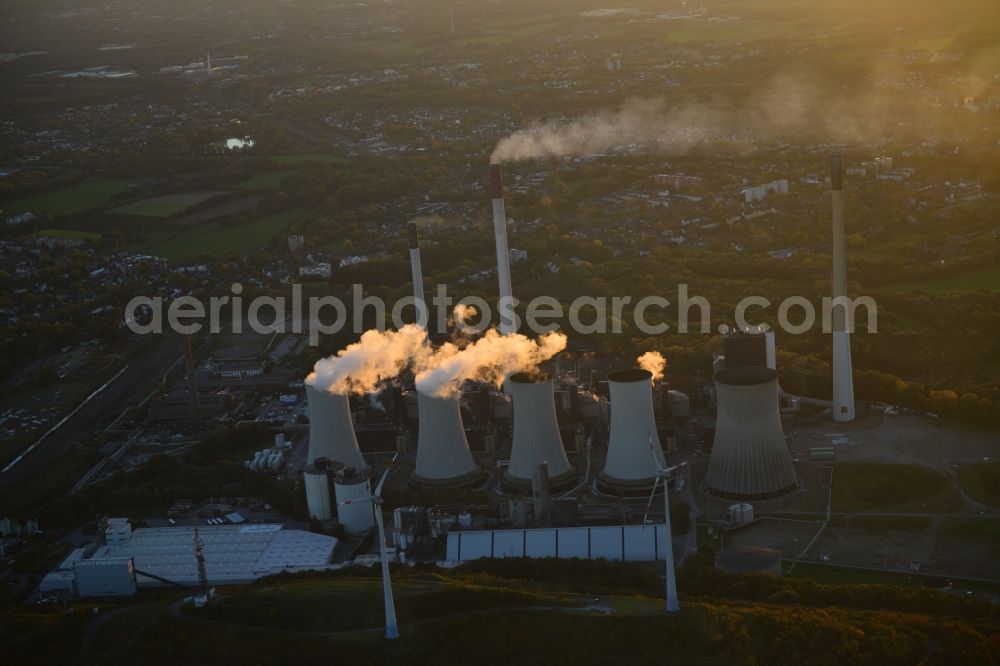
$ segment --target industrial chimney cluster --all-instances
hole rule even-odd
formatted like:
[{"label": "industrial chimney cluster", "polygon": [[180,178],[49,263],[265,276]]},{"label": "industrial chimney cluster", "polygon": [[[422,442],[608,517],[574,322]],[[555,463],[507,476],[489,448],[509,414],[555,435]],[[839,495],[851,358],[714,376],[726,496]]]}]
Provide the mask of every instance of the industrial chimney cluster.
[{"label": "industrial chimney cluster", "polygon": [[[713,380],[717,414],[712,451],[703,488],[709,494],[739,503],[781,497],[798,489],[798,478],[782,431],[780,401],[788,398],[778,385],[774,331],[760,329],[734,332],[724,337],[725,354],[716,359]],[[499,477],[504,488],[515,493],[535,492],[536,498],[580,484],[580,472],[570,461],[560,428],[553,378],[535,367],[528,371],[504,371],[503,395],[479,394],[476,414],[488,403],[490,413],[499,400],[512,417],[510,458]],[[636,496],[655,488],[666,464],[659,434],[653,396],[665,362],[658,354],[648,353],[638,359],[639,366],[610,373],[607,383],[610,400],[607,455],[602,469],[594,475],[595,489],[623,496]],[[363,456],[354,431],[348,393],[320,389],[307,382],[310,422],[309,449],[305,480],[310,515],[319,521],[331,519],[335,504],[370,494],[371,470]],[[461,392],[433,392],[419,389],[409,395],[418,421],[416,462],[408,480],[416,486],[432,488],[467,487],[483,483],[488,472],[474,458],[463,422]],[[847,307],[834,307],[832,419],[847,422],[855,417]],[[489,170],[500,299],[512,303],[502,166],[492,163]],[[846,297],[843,202],[840,155],[832,156],[833,263],[832,296]],[[416,223],[408,226],[414,300],[424,306],[424,286]],[[337,512],[341,521],[355,532],[372,526],[372,505],[361,503]],[[662,414],[688,413],[687,396],[659,385]],[[501,336],[517,336],[512,320],[502,317],[499,328]],[[581,395],[574,385],[567,398],[578,409]],[[493,452],[493,429],[485,437],[486,451]],[[577,453],[582,452],[582,434],[572,437]],[[608,407],[601,397],[601,410]],[[418,317],[421,327],[428,321]]]}]

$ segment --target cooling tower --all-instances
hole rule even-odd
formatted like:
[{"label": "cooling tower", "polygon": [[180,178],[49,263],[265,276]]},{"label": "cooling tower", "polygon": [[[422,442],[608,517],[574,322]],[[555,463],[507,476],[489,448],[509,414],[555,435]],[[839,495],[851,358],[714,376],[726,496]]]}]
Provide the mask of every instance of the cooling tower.
[{"label": "cooling tower", "polygon": [[727,499],[744,500],[758,500],[780,496],[796,489],[798,482],[782,430],[779,413],[776,371],[763,367],[744,367],[727,369],[715,375],[717,406],[717,420],[713,446],[706,479],[706,488],[710,493]]},{"label": "cooling tower", "polygon": [[600,482],[617,490],[649,488],[655,483],[656,473],[664,464],[655,421],[652,399],[652,373],[642,369],[627,369],[611,373],[608,378],[611,402],[610,415],[610,435],[605,466],[599,477]]},{"label": "cooling tower", "polygon": [[419,419],[416,465],[411,477],[413,483],[420,486],[453,487],[468,485],[479,480],[483,472],[476,464],[470,451],[463,426],[458,395],[445,398],[427,395],[418,391],[417,396]]},{"label": "cooling tower", "polygon": [[[855,416],[852,363],[851,358],[848,315],[849,311],[844,305],[835,305],[832,310],[833,321],[832,344],[833,399],[832,404],[832,418],[836,421],[853,421]],[[845,234],[841,155],[833,154],[831,160],[832,218],[832,295],[836,304],[838,298],[847,298],[846,281]]]},{"label": "cooling tower", "polygon": [[548,476],[550,487],[555,488],[564,487],[576,480],[576,470],[568,461],[561,439],[556,416],[553,380],[549,377],[516,372],[507,381],[513,404],[513,440],[509,465],[503,476],[503,482],[519,490],[530,491],[534,467],[543,462],[548,464]]},{"label": "cooling tower", "polygon": [[306,391],[309,410],[310,425],[307,463],[323,458],[357,469],[367,469],[368,467],[362,455],[354,431],[350,412],[349,397],[345,394],[337,394],[317,389],[306,383]]},{"label": "cooling tower", "polygon": [[[503,173],[502,166],[497,163],[491,163],[489,168],[494,230],[497,259],[497,270],[499,282],[499,294],[501,302],[513,303],[510,270],[510,262],[507,238],[507,223],[503,193]],[[514,323],[501,315],[499,327],[501,333],[505,335],[515,332]]]}]

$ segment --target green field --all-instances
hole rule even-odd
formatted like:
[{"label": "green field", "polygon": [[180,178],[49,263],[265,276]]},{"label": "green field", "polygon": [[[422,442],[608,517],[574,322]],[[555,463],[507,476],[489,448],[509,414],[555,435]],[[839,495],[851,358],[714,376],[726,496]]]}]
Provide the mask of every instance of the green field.
[{"label": "green field", "polygon": [[1000,544],[1000,519],[996,518],[962,517],[955,517],[942,520],[938,530],[939,534],[949,536],[954,538],[996,544]]},{"label": "green field", "polygon": [[982,289],[996,292],[1000,291],[1000,265],[985,267],[968,273],[927,280],[896,283],[890,287],[894,291],[920,291],[931,294],[935,294],[976,291]]},{"label": "green field", "polygon": [[274,161],[283,164],[288,164],[293,165],[307,163],[318,163],[345,164],[350,162],[350,158],[341,155],[333,154],[309,153],[277,155],[268,158]]},{"label": "green field", "polygon": [[852,463],[840,463],[834,466],[833,489],[833,510],[840,511],[890,509],[926,512],[955,510],[958,506],[952,487],[943,475],[927,467],[912,465],[856,462]]},{"label": "green field", "polygon": [[293,174],[289,171],[260,171],[252,173],[251,177],[239,184],[242,189],[259,190],[275,190],[279,189],[282,181]]},{"label": "green field", "polygon": [[921,532],[930,528],[933,522],[931,517],[894,516],[890,517],[882,516],[853,516],[850,520],[850,528],[869,532],[882,534],[893,531]]},{"label": "green field", "polygon": [[134,202],[108,211],[110,213],[120,215],[130,215],[148,217],[156,217],[165,218],[183,212],[189,205],[173,202],[167,202],[148,199]]},{"label": "green field", "polygon": [[284,229],[301,215],[301,209],[291,209],[246,223],[227,227],[220,224],[203,225],[193,229],[186,229],[179,232],[167,231],[151,234],[147,241],[136,248],[136,252],[172,259],[184,259],[207,255],[213,257],[223,256],[229,252],[241,253],[257,250],[273,236]]},{"label": "green field", "polygon": [[40,237],[45,237],[57,239],[91,240],[95,241],[100,240],[101,235],[97,233],[73,230],[55,229],[42,229],[34,235]]},{"label": "green field", "polygon": [[12,213],[31,211],[46,212],[52,216],[70,215],[108,204],[112,195],[128,190],[130,181],[125,179],[103,179],[84,182],[71,186],[37,194],[22,197],[6,202],[0,203],[0,207]]},{"label": "green field", "polygon": [[1000,461],[990,463],[979,463],[960,466],[957,473],[959,482],[965,492],[975,500],[982,503],[1000,507]]},{"label": "green field", "polygon": [[[832,565],[795,562],[794,569],[791,562],[784,562],[783,567],[787,576],[797,579],[809,579],[823,585],[890,585],[895,587],[912,588],[923,588],[923,579],[930,577],[918,574],[901,572],[868,570]],[[986,592],[994,594],[1000,591],[1000,583],[992,583],[970,580],[950,579],[956,589]]]}]

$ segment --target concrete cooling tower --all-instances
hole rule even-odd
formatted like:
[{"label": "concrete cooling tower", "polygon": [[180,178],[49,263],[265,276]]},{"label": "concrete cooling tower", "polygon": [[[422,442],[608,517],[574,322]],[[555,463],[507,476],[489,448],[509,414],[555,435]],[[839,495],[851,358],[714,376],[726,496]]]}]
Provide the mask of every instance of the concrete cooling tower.
[{"label": "concrete cooling tower", "polygon": [[728,499],[743,500],[758,500],[772,498],[789,493],[798,486],[798,481],[784,437],[780,420],[777,387],[778,372],[769,368],[744,366],[723,370],[715,375],[717,403],[717,418],[715,435],[706,481],[706,488],[711,494]]},{"label": "concrete cooling tower", "polygon": [[310,423],[307,463],[311,463],[320,457],[360,470],[368,468],[360,450],[354,431],[350,411],[349,397],[345,394],[335,394],[318,389],[306,384]]},{"label": "concrete cooling tower", "polygon": [[463,426],[458,395],[443,398],[427,395],[417,391],[419,423],[416,464],[415,469],[411,475],[411,480],[415,485],[439,487],[460,487],[476,482],[482,477],[482,470],[476,464],[470,451]]},{"label": "concrete cooling tower", "polygon": [[611,373],[608,378],[611,402],[610,413],[610,435],[605,466],[599,477],[601,484],[620,491],[649,488],[655,483],[657,470],[663,466],[663,458],[655,420],[652,398],[652,373],[642,369],[626,369]]},{"label": "concrete cooling tower", "polygon": [[553,381],[550,377],[517,372],[509,377],[508,387],[513,403],[513,440],[509,465],[503,476],[503,480],[507,485],[520,490],[530,490],[534,466],[547,462],[549,483],[552,488],[562,487],[576,481],[576,470],[569,462],[562,443],[557,421]]}]

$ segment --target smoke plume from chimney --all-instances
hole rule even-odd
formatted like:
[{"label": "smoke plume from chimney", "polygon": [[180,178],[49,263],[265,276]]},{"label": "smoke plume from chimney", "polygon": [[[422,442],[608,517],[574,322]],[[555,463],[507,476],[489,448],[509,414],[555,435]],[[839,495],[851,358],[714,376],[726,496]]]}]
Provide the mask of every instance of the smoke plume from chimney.
[{"label": "smoke plume from chimney", "polygon": [[507,376],[513,373],[533,370],[541,363],[564,349],[566,345],[566,335],[554,332],[543,335],[536,341],[519,334],[501,335],[492,328],[480,339],[462,348],[447,342],[430,357],[417,365],[420,369],[416,376],[416,387],[419,392],[436,397],[447,397],[453,395],[459,390],[461,382],[468,379],[492,383],[499,386]]},{"label": "smoke plume from chimney", "polygon": [[651,373],[653,381],[658,381],[662,379],[664,374],[664,370],[666,366],[666,360],[659,352],[651,351],[639,356],[636,360],[638,366],[643,369]]}]

